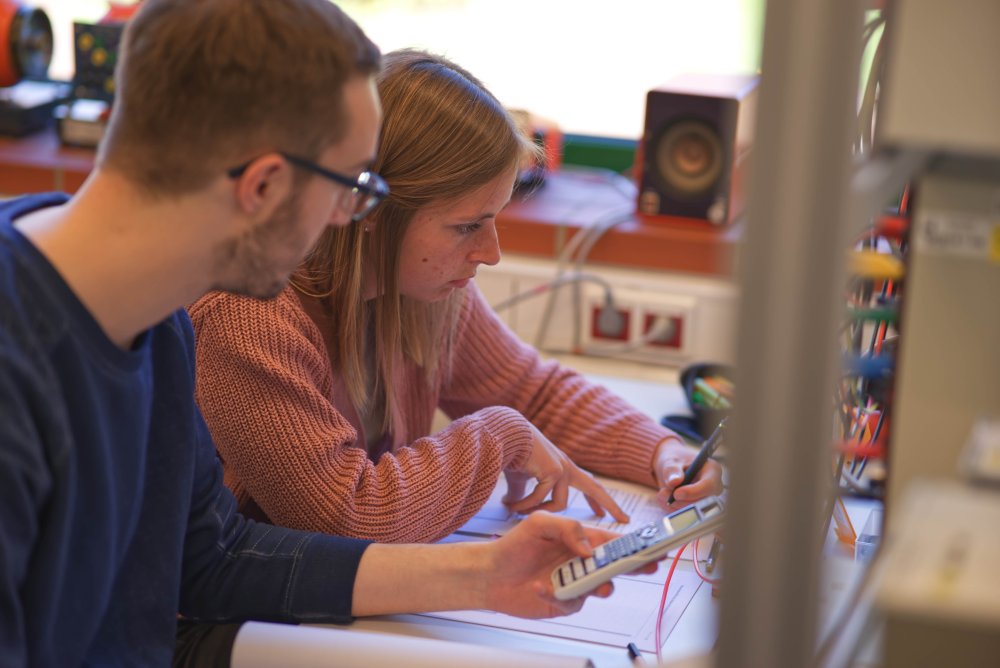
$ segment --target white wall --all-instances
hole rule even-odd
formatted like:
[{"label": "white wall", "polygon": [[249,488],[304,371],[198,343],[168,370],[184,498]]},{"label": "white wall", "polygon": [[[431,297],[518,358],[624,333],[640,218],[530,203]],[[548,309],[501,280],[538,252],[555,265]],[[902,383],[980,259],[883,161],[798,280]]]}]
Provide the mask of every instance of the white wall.
[{"label": "white wall", "polygon": [[[665,272],[637,270],[590,265],[584,271],[599,275],[611,284],[616,308],[631,312],[630,351],[621,351],[629,344],[591,338],[592,306],[603,304],[604,289],[589,282],[582,285],[582,306],[579,313],[584,353],[677,368],[694,361],[733,362],[737,316],[737,289],[731,281]],[[490,303],[495,305],[510,297],[548,282],[555,276],[556,262],[522,255],[506,254],[496,267],[480,267],[476,282]],[[574,321],[573,286],[567,285],[557,290],[557,298],[547,334],[540,347],[546,351],[560,353],[572,351]],[[538,296],[531,297],[501,312],[503,318],[522,339],[534,344],[549,295],[547,291]],[[645,312],[679,317],[683,321],[680,347],[637,345],[643,335],[641,328],[634,326]]]},{"label": "white wall", "polygon": [[[681,72],[733,73],[755,71],[759,65],[764,0],[584,0],[342,0],[337,3],[386,51],[411,46],[426,48],[451,57],[484,81],[506,106],[523,108],[554,121],[566,132],[636,139],[642,134],[645,92]],[[46,10],[54,26],[55,46],[50,76],[67,80],[74,74],[72,21],[95,22],[108,11],[107,0],[23,0],[26,4]],[[118,0],[128,5],[134,0]]]}]

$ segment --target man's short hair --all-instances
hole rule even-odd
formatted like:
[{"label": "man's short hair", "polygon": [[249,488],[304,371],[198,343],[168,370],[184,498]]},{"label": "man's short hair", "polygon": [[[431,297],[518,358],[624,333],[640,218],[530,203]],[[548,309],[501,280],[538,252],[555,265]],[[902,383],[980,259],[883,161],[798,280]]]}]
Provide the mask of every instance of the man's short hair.
[{"label": "man's short hair", "polygon": [[116,97],[111,119],[98,156],[99,166],[118,172],[151,195],[175,195],[199,190],[226,170],[261,153],[278,149],[313,158],[346,134],[343,86],[351,77],[375,75],[380,65],[380,52],[353,20],[328,0],[145,0],[126,28],[116,79]]}]

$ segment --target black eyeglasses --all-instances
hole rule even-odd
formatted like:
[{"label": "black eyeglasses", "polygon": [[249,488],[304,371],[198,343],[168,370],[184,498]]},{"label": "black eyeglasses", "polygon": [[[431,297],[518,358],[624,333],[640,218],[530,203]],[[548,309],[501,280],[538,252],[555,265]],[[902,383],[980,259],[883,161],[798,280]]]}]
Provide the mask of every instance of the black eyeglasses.
[{"label": "black eyeglasses", "polygon": [[[390,192],[388,185],[378,174],[370,171],[364,171],[356,179],[334,172],[306,159],[280,151],[279,155],[292,164],[328,179],[350,189],[352,194],[351,221],[358,222],[367,216]],[[253,161],[252,160],[239,166],[229,169],[227,173],[231,178],[237,178],[242,175]]]}]

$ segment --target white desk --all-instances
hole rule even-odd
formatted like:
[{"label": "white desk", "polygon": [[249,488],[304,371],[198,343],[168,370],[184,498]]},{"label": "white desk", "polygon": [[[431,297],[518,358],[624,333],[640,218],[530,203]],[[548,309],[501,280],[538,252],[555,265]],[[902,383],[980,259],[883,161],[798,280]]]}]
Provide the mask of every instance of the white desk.
[{"label": "white desk", "polygon": [[[479,646],[520,650],[540,654],[586,657],[598,668],[633,668],[625,648],[466,623],[425,615],[394,615],[360,619],[348,627],[336,627],[366,634],[398,635],[440,641],[459,642]],[[687,408],[683,393],[677,382],[677,371],[628,362],[587,358],[565,358],[560,360],[632,402],[635,406],[657,420],[666,413],[685,413]],[[712,597],[710,586],[702,584],[663,646],[663,659],[672,665],[709,666],[707,661],[698,659],[711,649],[717,636],[718,600]],[[860,569],[853,567],[849,554],[830,558],[821,615],[828,618],[836,615]],[[871,507],[863,504],[848,504],[848,511],[857,530],[861,529]],[[691,570],[691,562],[683,560],[678,564],[678,570]],[[646,654],[647,663],[654,664],[655,656]],[[828,552],[835,553],[838,547],[831,543]],[[336,655],[330,660],[336,664]]]},{"label": "white desk", "polygon": [[[612,647],[604,644],[588,643],[419,615],[396,615],[359,619],[349,628],[366,632],[398,634],[505,648],[515,647],[527,651],[589,657],[597,668],[633,668],[624,646]],[[657,421],[666,413],[688,413],[683,391],[677,383],[678,370],[625,361],[587,357],[561,356],[560,362],[583,373],[592,381],[608,388]],[[703,585],[688,606],[663,649],[664,659],[674,659],[705,652],[713,645],[716,635],[717,601],[712,599],[710,587]],[[681,560],[677,570],[691,570],[690,562]],[[434,428],[443,427],[444,416],[439,416]],[[647,661],[654,664],[655,656],[647,654]]]}]

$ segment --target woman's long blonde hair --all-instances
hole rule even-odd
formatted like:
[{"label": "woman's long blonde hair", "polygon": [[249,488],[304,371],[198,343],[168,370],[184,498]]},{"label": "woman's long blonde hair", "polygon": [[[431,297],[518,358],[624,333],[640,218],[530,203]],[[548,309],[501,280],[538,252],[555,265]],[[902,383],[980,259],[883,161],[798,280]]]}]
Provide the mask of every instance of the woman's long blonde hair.
[{"label": "woman's long blonde hair", "polygon": [[[386,54],[377,81],[383,112],[380,143],[372,170],[384,177],[392,192],[370,215],[373,224],[367,232],[365,222],[326,230],[291,280],[294,287],[303,295],[321,300],[333,331],[326,337],[337,349],[328,351],[336,373],[343,378],[355,407],[362,412],[384,400],[384,430],[399,429],[403,423],[394,393],[420,392],[433,385],[439,373],[447,374],[450,360],[451,335],[464,292],[459,291],[439,303],[422,303],[400,295],[398,266],[402,241],[411,220],[420,208],[461,198],[508,171],[516,169],[526,155],[538,151],[499,102],[476,77],[444,57],[411,48]],[[423,370],[426,386],[396,388],[392,382],[398,361],[411,360]],[[378,297],[366,303],[362,291],[364,273],[374,267]],[[366,383],[365,346],[374,344],[375,383]],[[368,334],[373,324],[373,342]]]}]

